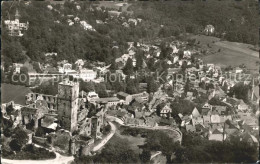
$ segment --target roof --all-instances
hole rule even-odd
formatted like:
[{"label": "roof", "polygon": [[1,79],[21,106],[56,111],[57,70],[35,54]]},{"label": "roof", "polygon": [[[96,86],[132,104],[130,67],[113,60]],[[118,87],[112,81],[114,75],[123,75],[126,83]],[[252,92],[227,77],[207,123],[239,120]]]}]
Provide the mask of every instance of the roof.
[{"label": "roof", "polygon": [[140,97],[137,97],[133,99],[135,100],[135,101],[139,103],[144,103],[146,101],[144,100]]},{"label": "roof", "polygon": [[211,133],[214,134],[224,134],[222,132],[217,129],[216,129]]},{"label": "roof", "polygon": [[238,129],[232,129],[228,128],[227,130],[225,127],[225,133],[229,135],[232,135],[236,133],[237,131],[238,133]]},{"label": "roof", "polygon": [[192,112],[192,116],[195,117],[199,117],[200,115],[200,114],[197,108],[195,107]]},{"label": "roof", "polygon": [[196,130],[195,126],[191,125],[186,125],[186,131],[188,131],[195,132]]},{"label": "roof", "polygon": [[204,108],[203,110],[202,108],[201,115],[208,115],[208,114],[210,110],[211,109]]},{"label": "roof", "polygon": [[220,123],[220,119],[219,115],[215,114],[217,115],[211,115],[211,123]]},{"label": "roof", "polygon": [[243,133],[242,136],[243,140],[249,141],[251,139],[254,143],[258,143],[258,141],[256,137],[247,132],[245,133]]},{"label": "roof", "polygon": [[223,141],[223,135],[219,134],[213,134],[209,135],[209,140]]},{"label": "roof", "polygon": [[209,121],[210,123],[210,116],[203,116],[203,120],[205,124],[205,121]]},{"label": "roof", "polygon": [[160,123],[164,123],[165,124],[170,125],[176,122],[175,121],[173,118],[166,119],[168,118],[161,118],[160,121]]},{"label": "roof", "polygon": [[118,92],[117,95],[124,97],[126,97],[130,95],[124,92]]},{"label": "roof", "polygon": [[118,101],[120,100],[116,97],[108,97],[104,98],[99,98],[98,97],[97,102],[107,103],[108,102],[113,102]]}]

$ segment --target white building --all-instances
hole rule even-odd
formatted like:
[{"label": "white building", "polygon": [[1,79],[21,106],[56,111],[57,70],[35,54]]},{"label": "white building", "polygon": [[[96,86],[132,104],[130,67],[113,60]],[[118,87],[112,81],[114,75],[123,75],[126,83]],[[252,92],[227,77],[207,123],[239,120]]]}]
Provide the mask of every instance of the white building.
[{"label": "white building", "polygon": [[85,21],[80,21],[81,26],[86,30],[95,31],[97,31],[92,27],[93,26],[89,24]]},{"label": "white building", "polygon": [[97,75],[97,72],[94,71],[89,69],[84,69],[80,70],[79,74],[79,78],[83,79],[85,81],[90,81],[95,79]]},{"label": "white building", "polygon": [[16,73],[20,74],[20,70],[23,65],[24,64],[18,63],[13,63],[14,73]]},{"label": "white building", "polygon": [[75,63],[78,67],[82,67],[84,65],[84,61],[82,59],[78,59]]},{"label": "white building", "polygon": [[4,22],[7,27],[10,36],[21,36],[19,37],[23,36],[22,31],[23,30],[28,30],[29,25],[28,21],[27,23],[21,23],[19,20],[20,15],[19,14],[18,10],[16,10],[15,19],[16,20],[5,20]]},{"label": "white building", "polygon": [[50,53],[45,53],[46,58],[48,56],[57,56],[57,53],[55,52],[48,52]]},{"label": "white building", "polygon": [[208,35],[213,34],[215,31],[215,29],[213,25],[207,25],[204,30],[204,32]]},{"label": "white building", "polygon": [[129,21],[127,22],[132,23],[136,26],[138,22],[136,19],[131,18],[127,20]]}]

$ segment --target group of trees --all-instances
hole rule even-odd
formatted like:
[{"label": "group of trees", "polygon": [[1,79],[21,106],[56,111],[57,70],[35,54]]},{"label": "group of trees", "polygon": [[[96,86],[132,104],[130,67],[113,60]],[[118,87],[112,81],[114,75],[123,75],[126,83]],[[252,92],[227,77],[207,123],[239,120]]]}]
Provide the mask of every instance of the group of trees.
[{"label": "group of trees", "polygon": [[175,117],[180,113],[185,114],[183,115],[187,114],[191,114],[191,113],[193,110],[195,106],[196,105],[192,102],[188,100],[182,99],[177,99],[179,100],[175,100],[171,103],[171,107],[173,110],[171,111],[173,111],[172,115]]},{"label": "group of trees", "polygon": [[248,102],[249,100],[249,93],[248,95],[250,87],[249,85],[245,85],[244,83],[240,82],[241,83],[237,83],[234,87],[233,86],[230,90],[228,94],[231,98],[234,95],[236,98],[241,99],[245,102]]},{"label": "group of trees", "polygon": [[[138,17],[142,18],[147,21],[152,22],[151,24],[156,25],[153,31],[160,37],[177,36],[182,33],[188,32],[189,33],[201,33],[204,29],[206,25],[211,24],[215,27],[216,31],[215,35],[219,37],[223,37],[230,41],[242,42],[251,44],[256,45],[258,44],[258,37],[253,35],[258,32],[257,18],[258,12],[258,6],[257,2],[253,0],[245,1],[231,1],[233,0],[221,1],[208,0],[206,1],[201,0],[191,1],[184,1],[178,0],[176,1],[167,1],[166,3],[156,2],[156,1],[149,3],[141,2],[143,3],[135,3],[130,7]],[[223,35],[224,32],[227,35]],[[157,29],[157,33],[155,32]]]},{"label": "group of trees", "polygon": [[257,145],[251,145],[245,141],[240,141],[239,137],[231,137],[227,140],[223,142],[217,141],[210,141],[201,137],[200,135],[196,135],[184,132],[183,135],[183,144],[177,148],[175,154],[176,158],[169,163],[205,163],[209,162],[226,163],[253,163],[257,161],[258,155]]}]

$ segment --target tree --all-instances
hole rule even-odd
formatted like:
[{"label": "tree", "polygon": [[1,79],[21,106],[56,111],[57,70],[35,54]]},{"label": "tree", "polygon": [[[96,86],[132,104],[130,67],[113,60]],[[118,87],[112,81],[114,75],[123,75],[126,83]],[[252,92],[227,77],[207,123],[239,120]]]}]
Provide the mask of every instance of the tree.
[{"label": "tree", "polygon": [[134,94],[137,93],[137,90],[134,80],[133,80],[129,78],[127,78],[128,80],[127,79],[126,89],[126,93],[130,94]]},{"label": "tree", "polygon": [[95,84],[95,90],[99,96],[99,97],[104,98],[104,97],[108,97],[108,93],[107,93],[105,84],[103,83],[99,83]]},{"label": "tree", "polygon": [[147,92],[149,93],[153,93],[157,91],[158,90],[158,86],[156,82],[153,77],[148,78],[149,80],[147,82]]},{"label": "tree", "polygon": [[113,61],[112,59],[111,64],[111,66],[109,68],[114,71],[115,70],[119,69],[118,68],[117,64],[114,59]]},{"label": "tree", "polygon": [[233,97],[231,96],[235,95],[235,97],[239,99],[243,99],[245,101],[243,102],[248,102],[249,98],[248,96],[249,86],[247,85],[243,85],[245,84],[241,82],[239,83],[238,83],[233,87],[230,89],[229,96]]},{"label": "tree", "polygon": [[143,66],[143,60],[144,62],[143,58],[143,54],[142,53],[144,52],[139,52],[138,50],[138,53],[136,55],[136,66],[137,70],[141,69]]},{"label": "tree", "polygon": [[14,130],[13,138],[17,140],[16,141],[19,143],[17,144],[23,145],[27,143],[28,137],[26,132],[20,127],[16,127]]},{"label": "tree", "polygon": [[224,82],[224,84],[222,88],[225,93],[227,93],[228,89],[228,86],[226,82]]},{"label": "tree", "polygon": [[144,149],[140,155],[140,158],[142,162],[146,163],[150,161],[151,156],[151,152],[148,150]]},{"label": "tree", "polygon": [[38,127],[36,131],[35,136],[41,137],[45,135],[44,129],[42,127]]},{"label": "tree", "polygon": [[6,107],[6,111],[7,115],[11,115],[12,113],[13,111],[14,113],[14,109],[12,105],[10,105]]},{"label": "tree", "polygon": [[11,140],[11,142],[9,144],[10,148],[14,151],[20,151],[22,147],[22,144],[17,140],[19,139],[15,139]]},{"label": "tree", "polygon": [[131,58],[128,58],[128,59],[124,68],[123,69],[124,74],[128,75],[132,75],[134,70],[133,69],[133,62]]},{"label": "tree", "polygon": [[11,128],[5,128],[3,132],[4,136],[7,137],[11,137],[12,133],[12,132]]},{"label": "tree", "polygon": [[183,71],[185,71],[187,67],[187,63],[188,62],[184,61],[183,60],[182,65],[181,67]]},{"label": "tree", "polygon": [[188,77],[184,87],[184,93],[186,97],[187,93],[190,89],[190,83],[189,85],[190,81]]}]

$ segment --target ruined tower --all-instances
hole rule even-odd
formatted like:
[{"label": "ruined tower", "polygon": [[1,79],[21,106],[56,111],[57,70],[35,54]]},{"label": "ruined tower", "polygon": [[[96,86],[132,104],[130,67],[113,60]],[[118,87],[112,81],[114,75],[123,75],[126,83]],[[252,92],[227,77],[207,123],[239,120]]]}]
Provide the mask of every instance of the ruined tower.
[{"label": "ruined tower", "polygon": [[67,79],[59,83],[58,88],[58,103],[57,107],[58,115],[58,119],[62,128],[71,131],[69,132],[74,132],[77,128],[77,117],[78,103],[79,87],[79,83],[77,82],[70,81]]}]

